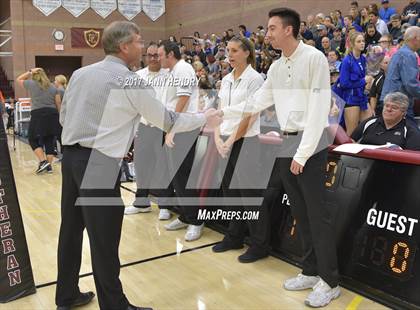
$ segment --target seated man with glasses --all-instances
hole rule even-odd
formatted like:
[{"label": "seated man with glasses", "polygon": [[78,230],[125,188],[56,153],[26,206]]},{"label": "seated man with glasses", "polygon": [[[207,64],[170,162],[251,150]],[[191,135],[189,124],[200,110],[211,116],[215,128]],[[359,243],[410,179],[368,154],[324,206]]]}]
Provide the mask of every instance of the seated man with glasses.
[{"label": "seated man with glasses", "polygon": [[409,103],[408,97],[404,94],[399,92],[395,92],[387,95],[384,99],[384,107],[381,116],[376,116],[368,119],[360,123],[358,127],[354,131],[351,137],[353,141],[363,144],[382,145],[389,143],[396,145],[403,149],[420,151],[420,131],[410,122],[406,122],[405,116]]}]

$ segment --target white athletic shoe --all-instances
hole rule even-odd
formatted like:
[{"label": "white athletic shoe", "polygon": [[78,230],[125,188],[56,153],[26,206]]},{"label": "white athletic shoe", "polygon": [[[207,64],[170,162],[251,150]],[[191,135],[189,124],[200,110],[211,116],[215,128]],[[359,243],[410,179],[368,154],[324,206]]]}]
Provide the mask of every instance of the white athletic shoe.
[{"label": "white athletic shoe", "polygon": [[130,206],[125,208],[124,213],[126,215],[130,215],[140,213],[146,213],[151,212],[151,208],[150,206],[145,208],[141,208],[133,206]]},{"label": "white athletic shoe", "polygon": [[317,276],[306,276],[302,274],[298,274],[297,277],[291,278],[286,280],[283,285],[286,290],[292,291],[296,291],[310,289],[314,287],[318,282],[321,279]]},{"label": "white athletic shoe", "polygon": [[178,230],[187,227],[188,225],[177,218],[177,219],[176,219],[170,223],[165,225],[164,226],[166,230],[171,231]]},{"label": "white athletic shoe", "polygon": [[318,283],[313,287],[313,291],[309,294],[305,301],[305,305],[312,307],[323,307],[329,304],[333,300],[339,297],[341,292],[339,286],[332,288],[325,282],[321,278]]},{"label": "white athletic shoe", "polygon": [[200,225],[188,225],[187,231],[184,238],[187,241],[193,241],[198,239],[201,237],[204,224],[204,223]]},{"label": "white athletic shoe", "polygon": [[158,219],[161,220],[168,220],[170,219],[172,215],[168,209],[160,209]]}]

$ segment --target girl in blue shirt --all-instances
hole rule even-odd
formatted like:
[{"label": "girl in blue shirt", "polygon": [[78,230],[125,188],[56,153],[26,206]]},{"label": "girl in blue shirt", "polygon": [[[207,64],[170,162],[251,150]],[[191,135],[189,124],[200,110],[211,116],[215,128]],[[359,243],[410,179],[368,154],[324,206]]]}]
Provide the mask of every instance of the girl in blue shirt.
[{"label": "girl in blue shirt", "polygon": [[368,103],[368,99],[364,92],[366,84],[366,59],[362,52],[365,47],[365,42],[363,34],[358,32],[353,32],[350,37],[350,52],[343,60],[340,69],[339,86],[341,90],[341,95],[346,104],[344,114],[347,134],[350,136],[360,121],[366,119],[371,115]]}]

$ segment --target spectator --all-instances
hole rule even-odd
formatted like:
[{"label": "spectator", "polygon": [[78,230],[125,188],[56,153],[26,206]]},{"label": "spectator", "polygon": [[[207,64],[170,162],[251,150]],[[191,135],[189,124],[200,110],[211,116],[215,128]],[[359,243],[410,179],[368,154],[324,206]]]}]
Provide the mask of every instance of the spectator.
[{"label": "spectator", "polygon": [[333,32],[335,28],[335,26],[332,21],[332,18],[330,16],[326,16],[324,20],[324,25],[326,26],[328,34],[328,37],[331,39],[333,36]]},{"label": "spectator", "polygon": [[378,105],[378,100],[380,99],[388,67],[391,58],[387,56],[385,56],[382,61],[380,67],[380,71],[374,78],[369,94],[369,100],[371,109],[373,112],[374,110],[376,115],[380,115],[383,107],[382,105]]},{"label": "spectator", "polygon": [[410,0],[408,5],[404,8],[402,15],[402,20],[404,23],[406,22],[413,26],[417,24],[417,20],[419,16],[420,12],[420,2],[415,0]]},{"label": "spectator", "polygon": [[390,57],[397,52],[397,48],[393,46],[392,42],[393,44],[392,36],[389,34],[382,36],[380,40],[379,39],[379,43],[384,52],[386,56]]},{"label": "spectator", "polygon": [[227,30],[228,34],[228,41],[229,41],[234,37],[234,33],[233,29],[230,28]]},{"label": "spectator", "polygon": [[344,20],[344,19],[340,10],[336,10],[335,13],[335,22],[336,26],[343,28],[345,27]]},{"label": "spectator", "polygon": [[379,16],[384,22],[388,24],[390,21],[391,16],[397,13],[397,11],[394,7],[390,7],[389,4],[389,0],[383,0],[381,1],[382,7],[379,11]]},{"label": "spectator", "polygon": [[401,17],[399,14],[395,14],[391,16],[391,23],[389,27],[389,32],[392,37],[392,38],[394,41],[398,41],[403,35],[401,29]]},{"label": "spectator", "polygon": [[246,26],[244,25],[240,25],[238,26],[239,30],[239,34],[243,36],[243,37],[250,38],[251,36],[251,32],[247,30]]},{"label": "spectator", "polygon": [[170,36],[169,37],[169,41],[177,43],[176,37],[172,35]]},{"label": "spectator", "polygon": [[384,105],[381,116],[369,118],[361,123],[356,129],[351,136],[352,140],[362,144],[382,145],[389,143],[397,145],[403,149],[420,151],[420,132],[416,126],[406,121],[405,117],[409,103],[408,97],[406,95],[399,92],[395,92],[393,93],[389,93],[384,99],[385,104]]},{"label": "spectator", "polygon": [[342,31],[339,27],[335,29],[333,33],[333,38],[331,41],[331,49],[337,51],[342,54],[346,53],[345,52],[345,40],[342,36]]},{"label": "spectator", "polygon": [[375,25],[376,29],[381,35],[388,34],[388,29],[386,24],[383,20],[379,18],[379,15],[377,11],[373,11],[373,10],[369,12],[369,18],[371,23]]},{"label": "spectator", "polygon": [[350,15],[351,15],[355,24],[360,25],[361,25],[361,17],[359,12],[358,9],[355,8],[351,8],[349,14]]},{"label": "spectator", "polygon": [[388,73],[386,76],[381,97],[382,102],[386,95],[393,92],[399,91],[407,95],[410,99],[410,103],[407,112],[407,117],[414,121],[414,110],[413,112],[414,99],[420,98],[420,86],[418,80],[419,70],[416,51],[420,49],[420,27],[416,26],[412,26],[406,30],[404,35],[405,45],[398,50],[393,56],[388,67]]},{"label": "spectator", "polygon": [[363,30],[360,25],[356,24],[353,20],[353,17],[351,15],[347,15],[344,17],[344,21],[345,31],[349,31],[348,30],[351,26],[354,27],[357,32],[363,32]]},{"label": "spectator", "polygon": [[220,67],[216,61],[216,58],[212,55],[207,55],[206,60],[207,60],[208,66],[209,74],[213,75],[218,72],[220,71]]},{"label": "spectator", "polygon": [[376,3],[371,3],[370,5],[369,3],[368,9],[369,13],[370,11],[374,11],[378,12],[379,10],[379,9]]},{"label": "spectator", "polygon": [[330,68],[330,72],[331,70],[331,69],[335,69],[338,73],[340,70],[341,63],[340,59],[341,59],[339,52],[335,50],[330,50],[327,55],[328,61]]},{"label": "spectator", "polygon": [[193,57],[196,56],[198,56],[201,62],[205,65],[207,65],[206,60],[206,53],[204,52],[201,44],[196,43],[195,45],[194,43],[194,51],[192,53]]},{"label": "spectator", "polygon": [[366,48],[371,45],[376,45],[378,44],[381,37],[381,35],[376,29],[375,25],[371,23],[370,22],[367,26],[367,29],[365,37],[365,46]]},{"label": "spectator", "polygon": [[361,17],[360,26],[364,29],[362,30],[366,31],[366,27],[367,25],[370,21],[369,16],[369,12],[367,7],[364,7],[361,11],[360,13]]},{"label": "spectator", "polygon": [[257,35],[265,36],[266,34],[264,27],[260,25],[260,26],[257,27]]},{"label": "spectator", "polygon": [[300,28],[300,34],[306,43],[307,40],[313,40],[314,38],[314,37],[311,31],[308,29],[307,24],[305,21],[301,21]]},{"label": "spectator", "polygon": [[227,33],[227,31],[224,31],[222,35],[221,41],[225,43],[229,41],[228,31]]},{"label": "spectator", "polygon": [[322,39],[328,35],[327,29],[325,25],[318,25],[317,27],[318,31],[318,35],[316,40],[315,41],[315,45],[318,50],[322,51]]},{"label": "spectator", "polygon": [[350,4],[350,8],[353,9],[357,11],[359,10],[359,6],[357,1],[352,1]]},{"label": "spectator", "polygon": [[330,39],[326,36],[322,38],[321,43],[322,47],[321,51],[327,56],[328,54],[331,50]]},{"label": "spectator", "polygon": [[368,106],[368,98],[364,93],[365,85],[367,84],[366,71],[366,59],[362,52],[365,48],[365,42],[363,34],[356,32],[350,36],[350,52],[343,60],[340,70],[339,82],[342,93],[342,99],[346,102],[344,115],[347,133],[349,137],[358,124],[360,120],[363,120],[370,116]]},{"label": "spectator", "polygon": [[308,29],[312,32],[314,39],[316,38],[318,34],[317,33],[317,24],[315,23],[315,19],[313,15],[308,15],[307,18],[307,25]]}]

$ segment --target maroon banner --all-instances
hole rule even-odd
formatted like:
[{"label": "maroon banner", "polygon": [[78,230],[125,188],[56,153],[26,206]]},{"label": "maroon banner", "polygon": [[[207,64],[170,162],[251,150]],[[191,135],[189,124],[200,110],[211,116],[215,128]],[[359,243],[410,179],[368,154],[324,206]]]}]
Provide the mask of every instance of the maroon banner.
[{"label": "maroon banner", "polygon": [[72,48],[102,48],[101,40],[102,38],[103,29],[99,28],[71,28],[71,44]]},{"label": "maroon banner", "polygon": [[8,147],[6,134],[4,128],[2,118],[0,118],[0,303],[5,303],[24,296],[35,293],[35,286],[33,276],[21,214]]}]

